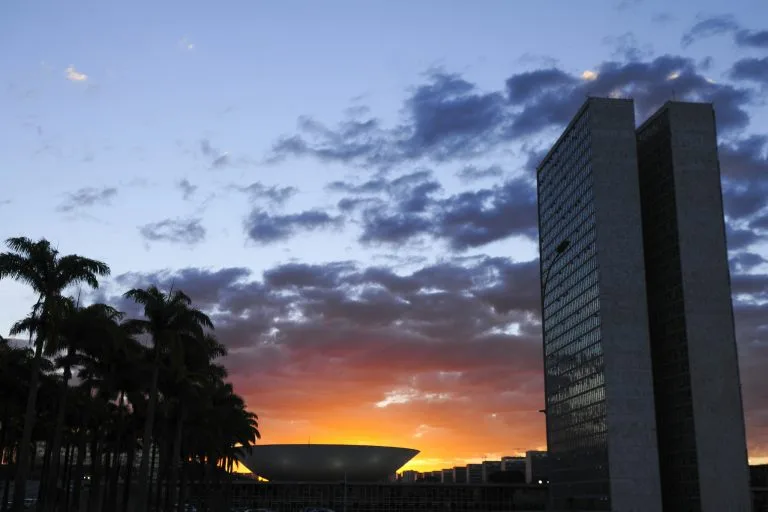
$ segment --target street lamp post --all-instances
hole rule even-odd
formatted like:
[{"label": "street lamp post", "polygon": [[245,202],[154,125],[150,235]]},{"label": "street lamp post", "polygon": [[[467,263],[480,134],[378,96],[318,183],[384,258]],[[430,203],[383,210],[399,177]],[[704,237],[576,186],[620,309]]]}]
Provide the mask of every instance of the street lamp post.
[{"label": "street lamp post", "polygon": [[[541,310],[542,332],[542,341],[544,341],[544,299],[550,274],[556,263],[564,254],[570,245],[570,240],[566,239],[561,242],[558,245],[555,249],[555,255],[542,275],[541,292]],[[547,414],[546,405],[546,396],[545,399],[545,408],[539,410],[540,413]]]}]

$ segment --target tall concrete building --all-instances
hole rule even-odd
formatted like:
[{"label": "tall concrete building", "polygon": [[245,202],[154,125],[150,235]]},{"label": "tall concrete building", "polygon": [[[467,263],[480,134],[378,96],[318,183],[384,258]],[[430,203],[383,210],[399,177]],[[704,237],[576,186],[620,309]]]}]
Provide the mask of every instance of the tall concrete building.
[{"label": "tall concrete building", "polygon": [[650,346],[648,329],[634,109],[632,100],[588,99],[538,167],[538,196],[547,433],[551,505],[554,510],[596,510],[658,512],[662,510],[656,435]]},{"label": "tall concrete building", "polygon": [[665,510],[715,511],[726,510],[750,510],[749,478],[739,373],[734,327],[714,111],[711,104],[669,102],[643,124],[637,132],[649,321],[663,502]]},{"label": "tall concrete building", "polygon": [[589,98],[538,168],[539,223],[547,428],[551,503],[554,510],[675,511],[749,511],[748,471],[732,311],[714,118],[711,105],[669,102],[636,131],[632,100]]}]

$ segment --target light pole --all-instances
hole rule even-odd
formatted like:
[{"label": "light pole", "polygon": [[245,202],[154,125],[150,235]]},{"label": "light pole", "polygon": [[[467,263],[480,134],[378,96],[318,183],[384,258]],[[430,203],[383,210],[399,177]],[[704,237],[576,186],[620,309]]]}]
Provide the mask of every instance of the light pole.
[{"label": "light pole", "polygon": [[[544,299],[551,270],[552,270],[557,262],[563,255],[570,245],[570,240],[565,239],[556,246],[555,251],[555,255],[547,267],[542,274],[541,285],[541,310],[542,332],[542,340],[544,343]],[[547,414],[546,405],[546,396],[545,399],[545,408],[539,410],[540,413]],[[546,380],[546,374],[545,376],[545,382]]]}]

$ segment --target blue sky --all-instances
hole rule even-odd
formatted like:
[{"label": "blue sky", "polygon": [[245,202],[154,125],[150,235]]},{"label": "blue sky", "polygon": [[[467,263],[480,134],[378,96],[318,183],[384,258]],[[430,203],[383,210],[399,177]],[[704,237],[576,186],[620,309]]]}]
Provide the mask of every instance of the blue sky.
[{"label": "blue sky", "polygon": [[[634,95],[638,102],[638,119],[670,97],[714,100],[720,124],[728,222],[740,242],[732,244],[733,268],[745,292],[736,291],[742,360],[768,362],[760,310],[765,293],[763,219],[768,112],[760,96],[768,86],[768,38],[756,20],[768,20],[768,4],[759,0],[662,2],[649,0],[567,2],[467,1],[180,2],[12,1],[0,5],[0,156],[0,236],[47,237],[64,253],[75,252],[109,262],[114,273],[102,292],[108,298],[137,283],[181,281],[222,318],[222,338],[234,349],[230,367],[235,381],[254,390],[274,382],[294,382],[296,401],[248,394],[250,407],[263,412],[265,435],[279,427],[287,437],[339,429],[306,411],[313,380],[301,361],[350,367],[360,351],[410,369],[382,374],[338,413],[349,416],[388,397],[403,410],[413,406],[403,435],[380,430],[377,439],[431,445],[423,460],[476,457],[543,443],[541,419],[518,412],[534,410],[540,389],[535,310],[527,306],[536,281],[535,225],[530,226],[532,165],[587,94]],[[495,388],[471,376],[494,373],[493,361],[476,361],[470,369],[457,360],[435,362],[445,345],[417,345],[426,338],[470,343],[490,337],[520,356],[521,376],[504,384],[514,398],[470,412],[504,420],[505,428],[486,427],[463,453],[440,453],[437,440],[467,434],[448,425],[452,404]],[[435,321],[448,311],[431,303],[420,318],[376,317],[386,306],[411,301],[380,280],[369,286],[376,270],[450,300],[463,301],[471,287],[474,302],[456,308],[462,328]],[[743,366],[752,452],[768,454],[768,396],[750,387],[751,365]],[[33,300],[25,287],[0,281],[0,333],[26,314]],[[344,387],[341,377],[325,381],[329,397]],[[503,446],[511,431],[526,441],[519,446]],[[433,362],[409,367],[414,354]]]}]

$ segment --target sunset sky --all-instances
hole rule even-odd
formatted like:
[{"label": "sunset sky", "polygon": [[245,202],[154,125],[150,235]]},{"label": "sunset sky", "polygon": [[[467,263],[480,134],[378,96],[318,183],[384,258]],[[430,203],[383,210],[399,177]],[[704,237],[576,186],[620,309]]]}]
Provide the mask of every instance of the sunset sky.
[{"label": "sunset sky", "polygon": [[[119,297],[128,288],[153,283],[182,289],[213,317],[219,338],[230,348],[226,363],[235,386],[259,416],[263,443],[327,442],[399,445],[422,450],[409,468],[434,469],[545,448],[539,309],[534,166],[588,94],[636,98],[638,121],[671,98],[714,101],[717,114],[742,377],[751,460],[768,460],[768,126],[768,3],[762,0],[524,2],[511,0],[108,1],[5,0],[0,5],[0,208],[0,239],[21,235],[52,240],[62,253],[77,253],[109,262],[114,272],[94,297],[133,312]],[[27,313],[35,298],[21,284],[0,281],[0,335]]]}]

